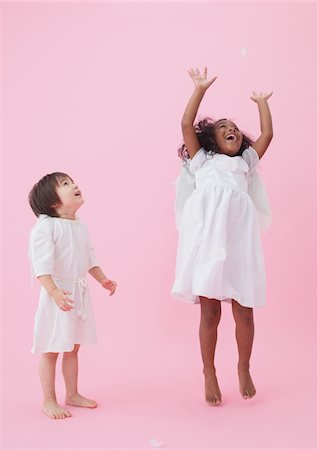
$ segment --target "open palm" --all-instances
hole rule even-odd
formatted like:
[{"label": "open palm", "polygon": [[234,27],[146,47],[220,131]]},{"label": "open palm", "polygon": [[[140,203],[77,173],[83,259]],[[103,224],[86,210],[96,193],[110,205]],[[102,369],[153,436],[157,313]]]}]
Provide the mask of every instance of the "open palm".
[{"label": "open palm", "polygon": [[188,72],[196,87],[201,87],[206,90],[207,89],[211,86],[211,84],[215,81],[217,77],[213,77],[212,79],[208,80],[207,77],[207,69],[205,66],[202,76],[198,69],[194,70],[192,67]]},{"label": "open palm", "polygon": [[250,97],[253,101],[257,102],[261,100],[268,100],[268,98],[270,98],[273,93],[273,92],[268,93],[264,93],[262,92],[258,94],[254,91],[252,91],[252,96]]}]

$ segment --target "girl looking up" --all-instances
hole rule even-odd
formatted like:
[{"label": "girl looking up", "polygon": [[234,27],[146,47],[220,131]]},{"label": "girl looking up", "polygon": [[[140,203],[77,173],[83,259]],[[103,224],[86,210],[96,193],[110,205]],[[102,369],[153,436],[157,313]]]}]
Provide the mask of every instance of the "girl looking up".
[{"label": "girl looking up", "polygon": [[55,369],[59,353],[63,353],[62,369],[66,388],[66,396],[65,401],[66,405],[92,408],[96,407],[97,403],[80,395],[78,391],[78,352],[81,345],[90,345],[96,342],[94,318],[86,280],[87,272],[100,283],[102,287],[110,291],[110,295],[115,294],[116,282],[108,279],[96,261],[86,228],[75,214],[84,202],[81,191],[68,174],[57,172],[45,176],[34,186],[29,195],[29,201],[32,209],[38,219],[31,232],[30,241],[30,257],[34,274],[41,283],[40,297],[35,319],[33,353],[41,353],[39,372],[43,395],[43,412],[52,419],[64,419],[72,414],[57,402],[55,387]]},{"label": "girl looking up", "polygon": [[216,77],[207,80],[207,69],[205,68],[202,76],[199,70],[190,69],[189,74],[195,86],[194,91],[186,107],[181,123],[184,143],[179,150],[179,156],[184,160],[184,167],[178,182],[176,203],[177,223],[179,231],[175,279],[172,290],[172,295],[180,299],[194,303],[200,303],[201,315],[199,335],[205,380],[205,396],[208,403],[214,406],[221,404],[222,396],[217,379],[214,361],[218,326],[221,315],[221,302],[231,302],[233,314],[236,325],[236,337],[238,349],[238,374],[240,391],[243,399],[250,399],[255,396],[256,390],[250,374],[250,359],[252,350],[254,333],[253,308],[261,306],[265,303],[265,273],[260,233],[262,226],[267,226],[270,221],[270,211],[264,187],[256,171],[257,164],[267,150],[273,136],[272,123],[268,100],[272,93],[253,93],[251,99],[257,104],[260,118],[261,134],[255,142],[243,134],[232,121],[223,118],[215,122],[208,118],[194,124],[201,101],[209,87],[215,82]]}]

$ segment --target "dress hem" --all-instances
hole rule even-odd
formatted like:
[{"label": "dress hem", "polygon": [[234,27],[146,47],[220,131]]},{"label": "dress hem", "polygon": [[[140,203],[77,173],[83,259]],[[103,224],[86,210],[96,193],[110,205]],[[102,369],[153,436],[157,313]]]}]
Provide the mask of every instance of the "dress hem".
[{"label": "dress hem", "polygon": [[88,342],[80,343],[80,342],[72,344],[72,346],[66,346],[61,349],[57,350],[56,348],[52,349],[39,349],[41,348],[35,346],[31,349],[31,353],[33,354],[46,353],[56,353],[71,352],[73,349],[75,345],[86,346],[96,345],[97,343],[97,341],[90,341],[92,342]]},{"label": "dress hem", "polygon": [[[189,297],[184,296],[180,294],[172,293],[172,298],[181,301],[185,303],[190,303],[194,305],[198,305],[200,304],[199,297],[204,295],[199,294],[195,296]],[[265,304],[252,305],[248,305],[244,304],[238,299],[234,299],[238,303],[242,306],[244,307],[251,308],[261,308],[265,306]],[[206,298],[213,299],[218,300],[218,301],[231,304],[233,299],[229,297],[215,298],[217,297],[208,297]]]}]

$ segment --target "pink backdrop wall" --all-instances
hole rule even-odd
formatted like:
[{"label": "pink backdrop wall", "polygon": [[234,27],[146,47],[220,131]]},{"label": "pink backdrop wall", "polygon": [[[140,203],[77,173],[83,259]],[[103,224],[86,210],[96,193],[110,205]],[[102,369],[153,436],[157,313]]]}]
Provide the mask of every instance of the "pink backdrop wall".
[{"label": "pink backdrop wall", "polygon": [[[148,448],[151,436],[163,440],[165,447],[184,448],[309,448],[315,446],[315,326],[316,308],[315,275],[316,65],[316,3],[272,3],[2,3],[3,101],[4,258],[3,351],[5,447],[48,448]],[[253,364],[258,397],[247,405],[238,397],[235,372],[236,352],[231,309],[224,305],[217,352],[217,362],[225,403],[217,412],[204,406],[198,336],[199,308],[171,300],[170,289],[173,279],[177,236],[173,217],[174,181],[181,165],[175,154],[181,139],[180,118],[192,88],[186,69],[206,65],[218,78],[204,100],[199,115],[228,116],[256,137],[259,131],[256,105],[248,98],[252,90],[275,91],[270,101],[275,137],[261,165],[273,208],[273,225],[264,237],[268,282],[268,306],[255,312],[256,330]],[[87,199],[79,214],[88,226],[98,259],[108,275],[119,282],[118,294],[110,299],[90,280],[97,323],[99,345],[91,349],[82,349],[80,378],[84,393],[96,398],[101,406],[95,411],[75,411],[72,420],[57,423],[42,417],[39,407],[41,397],[37,374],[37,357],[30,355],[34,315],[38,296],[38,285],[30,286],[30,269],[27,257],[28,233],[35,220],[26,198],[30,188],[42,175],[56,170],[67,171],[78,183]],[[62,399],[63,386],[58,372],[58,392]]]}]

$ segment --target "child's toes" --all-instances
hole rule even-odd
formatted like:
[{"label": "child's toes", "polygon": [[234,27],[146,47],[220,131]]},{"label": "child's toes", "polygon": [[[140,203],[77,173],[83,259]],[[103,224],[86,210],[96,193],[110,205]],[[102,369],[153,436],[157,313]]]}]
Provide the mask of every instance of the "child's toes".
[{"label": "child's toes", "polygon": [[206,399],[207,403],[211,406],[218,406],[221,402],[221,400],[220,399],[216,397],[211,397],[213,398],[208,398]]}]

